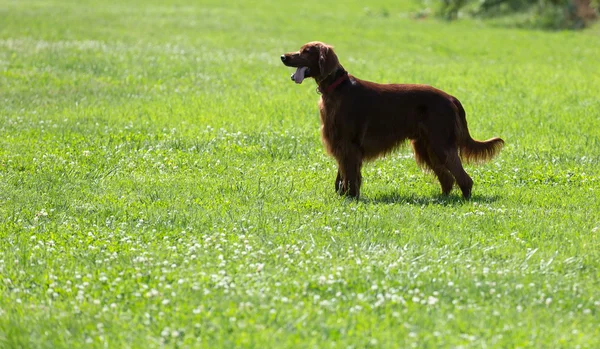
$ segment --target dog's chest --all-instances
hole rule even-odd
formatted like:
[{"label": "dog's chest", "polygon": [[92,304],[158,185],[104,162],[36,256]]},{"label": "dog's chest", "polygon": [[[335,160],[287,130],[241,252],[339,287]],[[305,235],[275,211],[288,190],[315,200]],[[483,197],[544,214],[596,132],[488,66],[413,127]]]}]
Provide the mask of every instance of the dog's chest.
[{"label": "dog's chest", "polygon": [[326,125],[333,124],[338,116],[341,102],[334,100],[325,100],[322,96],[319,101],[319,105],[320,115],[322,125]]},{"label": "dog's chest", "polygon": [[[321,121],[322,131],[325,132],[325,130],[333,128],[335,114],[336,110],[335,106],[331,102],[323,100],[322,96],[319,102],[320,119]],[[325,134],[322,135],[325,136]]]},{"label": "dog's chest", "polygon": [[334,144],[337,142],[336,138],[340,138],[337,136],[340,132],[339,127],[339,123],[341,122],[340,118],[342,114],[340,111],[341,102],[334,100],[320,98],[319,105],[321,124],[321,133],[323,139],[327,145]]}]

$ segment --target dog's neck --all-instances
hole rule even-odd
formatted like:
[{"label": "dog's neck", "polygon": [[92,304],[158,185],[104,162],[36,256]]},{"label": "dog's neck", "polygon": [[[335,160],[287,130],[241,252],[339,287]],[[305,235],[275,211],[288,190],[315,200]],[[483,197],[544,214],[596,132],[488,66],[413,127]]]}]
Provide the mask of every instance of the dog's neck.
[{"label": "dog's neck", "polygon": [[326,94],[330,93],[336,89],[343,82],[348,79],[348,73],[341,65],[337,65],[339,66],[330,74],[321,80],[316,82],[318,86],[317,90],[322,94]]}]

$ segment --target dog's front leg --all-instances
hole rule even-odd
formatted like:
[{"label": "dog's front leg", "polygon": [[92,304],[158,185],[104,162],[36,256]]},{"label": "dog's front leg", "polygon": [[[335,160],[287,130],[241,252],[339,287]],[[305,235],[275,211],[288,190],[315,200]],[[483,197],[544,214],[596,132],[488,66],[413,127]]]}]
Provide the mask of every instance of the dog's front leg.
[{"label": "dog's front leg", "polygon": [[342,188],[343,181],[342,180],[340,169],[338,167],[337,174],[335,181],[335,189],[338,194],[343,195]]},{"label": "dog's front leg", "polygon": [[[361,152],[356,148],[351,148],[339,159],[338,181],[336,178],[336,188],[341,195],[347,195],[350,197],[358,199],[360,195],[360,188],[362,180],[361,172],[362,160]],[[337,189],[338,185],[340,182],[339,189]]]}]

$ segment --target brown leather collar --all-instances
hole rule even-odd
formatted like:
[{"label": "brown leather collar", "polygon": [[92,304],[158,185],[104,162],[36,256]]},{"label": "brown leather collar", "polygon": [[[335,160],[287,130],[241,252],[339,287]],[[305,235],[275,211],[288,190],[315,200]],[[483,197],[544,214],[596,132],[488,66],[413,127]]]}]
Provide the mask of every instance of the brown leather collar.
[{"label": "brown leather collar", "polygon": [[344,71],[341,76],[337,78],[334,82],[324,89],[322,89],[320,85],[318,88],[318,92],[322,94],[327,94],[335,90],[335,88],[339,86],[340,84],[346,80],[349,80],[348,72]]}]

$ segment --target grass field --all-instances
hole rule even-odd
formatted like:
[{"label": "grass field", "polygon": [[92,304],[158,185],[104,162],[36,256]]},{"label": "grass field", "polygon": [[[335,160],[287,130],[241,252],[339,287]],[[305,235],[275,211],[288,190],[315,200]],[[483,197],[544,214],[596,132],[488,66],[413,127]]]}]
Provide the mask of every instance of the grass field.
[{"label": "grass field", "polygon": [[[0,348],[158,347],[353,348],[461,347],[466,348],[600,348],[600,37],[597,31],[552,33],[504,28],[474,21],[444,22],[411,19],[414,3],[387,1],[339,3],[320,1],[283,2],[157,1],[0,0]],[[312,39],[333,43],[344,67],[358,77],[375,81],[431,84],[458,97],[466,108],[471,134],[480,140],[499,135],[508,143],[499,157],[484,165],[467,167],[475,182],[472,201],[463,201],[458,190],[442,198],[437,180],[417,168],[409,146],[365,167],[361,201],[355,202],[334,194],[335,164],[321,148],[315,83],[293,84],[278,57]]]}]

